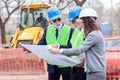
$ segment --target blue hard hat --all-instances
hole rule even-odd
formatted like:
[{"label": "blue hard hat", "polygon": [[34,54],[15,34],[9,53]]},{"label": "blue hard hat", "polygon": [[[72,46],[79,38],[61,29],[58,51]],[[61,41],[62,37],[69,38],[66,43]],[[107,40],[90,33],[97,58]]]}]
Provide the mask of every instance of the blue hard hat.
[{"label": "blue hard hat", "polygon": [[60,10],[56,7],[51,7],[47,10],[48,18],[50,18],[52,20],[59,18],[61,15],[61,14]]},{"label": "blue hard hat", "polygon": [[68,15],[69,19],[70,20],[71,20],[78,16],[79,16],[79,14],[82,10],[82,8],[78,6],[76,6],[72,7],[69,11],[69,15],[68,13],[69,17]]}]

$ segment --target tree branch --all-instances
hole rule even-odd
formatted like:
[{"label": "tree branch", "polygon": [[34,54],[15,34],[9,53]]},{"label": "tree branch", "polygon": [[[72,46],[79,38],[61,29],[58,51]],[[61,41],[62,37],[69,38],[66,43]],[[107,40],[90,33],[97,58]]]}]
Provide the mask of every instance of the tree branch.
[{"label": "tree branch", "polygon": [[5,0],[7,1],[3,1],[5,5],[7,13],[9,14],[10,13],[9,10],[7,2],[10,0]]},{"label": "tree branch", "polygon": [[[4,24],[6,24],[8,21],[10,17],[15,11],[19,9],[20,1],[16,2],[18,3],[17,7],[15,8],[10,12],[8,12],[8,16],[9,17],[5,18],[5,20]],[[8,9],[8,5],[6,8],[7,11],[10,11]]]},{"label": "tree branch", "polygon": [[52,1],[50,0],[47,1],[50,3],[52,3]]},{"label": "tree branch", "polygon": [[5,20],[4,24],[6,24],[6,23],[9,19],[12,14],[13,13],[20,8],[19,7],[18,5],[15,9],[10,12],[8,16]]},{"label": "tree branch", "polygon": [[12,0],[10,2],[10,0],[6,3],[9,4],[10,4],[14,1]]},{"label": "tree branch", "polygon": [[68,1],[68,2],[64,7],[60,8],[60,10],[64,10],[69,4],[73,2],[73,0],[72,1]]},{"label": "tree branch", "polygon": [[80,0],[75,0],[73,1],[77,4],[76,5],[83,7],[82,6],[85,2],[87,0],[78,1]]},{"label": "tree branch", "polygon": [[59,0],[58,4],[56,6],[58,7],[59,6],[61,2],[60,1],[62,0]]}]

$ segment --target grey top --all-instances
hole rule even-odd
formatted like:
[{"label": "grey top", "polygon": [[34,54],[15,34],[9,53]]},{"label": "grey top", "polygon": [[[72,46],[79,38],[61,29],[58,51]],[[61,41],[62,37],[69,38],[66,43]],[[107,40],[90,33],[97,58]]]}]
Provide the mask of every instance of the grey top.
[{"label": "grey top", "polygon": [[85,64],[85,70],[87,73],[90,72],[94,72],[99,71],[106,72],[106,60],[105,45],[105,41],[103,36],[101,32],[102,31],[94,31],[90,32],[86,37],[85,40],[82,45],[81,44],[78,48],[68,49],[63,49],[63,50],[62,54],[65,55],[70,55],[68,56],[73,55],[79,55],[85,52],[85,61],[84,66]]}]

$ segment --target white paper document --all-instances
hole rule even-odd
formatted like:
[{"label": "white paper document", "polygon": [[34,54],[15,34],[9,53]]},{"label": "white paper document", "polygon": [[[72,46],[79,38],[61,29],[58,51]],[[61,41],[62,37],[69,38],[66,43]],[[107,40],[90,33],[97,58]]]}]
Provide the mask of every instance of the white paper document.
[{"label": "white paper document", "polygon": [[33,53],[39,57],[40,57],[46,60],[47,61],[48,61],[55,65],[69,66],[74,66],[80,62],[80,58],[73,59],[73,58],[60,54],[54,54],[50,53],[49,49],[48,51],[48,46],[42,45],[32,45],[24,44],[20,44],[20,45]]}]

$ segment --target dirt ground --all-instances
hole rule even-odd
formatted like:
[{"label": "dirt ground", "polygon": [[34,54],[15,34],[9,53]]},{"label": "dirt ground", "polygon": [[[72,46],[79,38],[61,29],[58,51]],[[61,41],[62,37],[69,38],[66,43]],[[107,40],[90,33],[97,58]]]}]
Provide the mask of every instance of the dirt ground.
[{"label": "dirt ground", "polygon": [[[0,75],[0,80],[48,80],[48,78],[47,73],[43,75]],[[62,77],[60,77],[60,80],[62,80]]]},{"label": "dirt ground", "polygon": [[43,75],[0,75],[0,80],[48,80],[47,74]]}]

